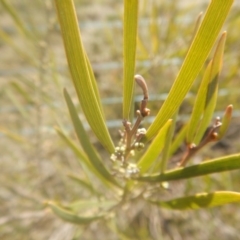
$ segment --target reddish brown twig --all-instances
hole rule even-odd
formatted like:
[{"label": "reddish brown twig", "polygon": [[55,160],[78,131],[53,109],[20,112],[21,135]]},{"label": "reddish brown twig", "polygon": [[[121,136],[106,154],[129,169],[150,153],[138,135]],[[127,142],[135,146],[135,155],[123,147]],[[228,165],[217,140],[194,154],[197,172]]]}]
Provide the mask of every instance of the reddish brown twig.
[{"label": "reddish brown twig", "polygon": [[208,144],[208,143],[217,141],[219,139],[217,138],[218,134],[217,131],[222,124],[219,118],[216,118],[215,124],[212,126],[198,146],[197,146],[194,144],[188,144],[187,147],[186,153],[184,154],[182,158],[178,164],[178,166],[182,167],[185,166],[190,159],[191,158],[201,149]]}]

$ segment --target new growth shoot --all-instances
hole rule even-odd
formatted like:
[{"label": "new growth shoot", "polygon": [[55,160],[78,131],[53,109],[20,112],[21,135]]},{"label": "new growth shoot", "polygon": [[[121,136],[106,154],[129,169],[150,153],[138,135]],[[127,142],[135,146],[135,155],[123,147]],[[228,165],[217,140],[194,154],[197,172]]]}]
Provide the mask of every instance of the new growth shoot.
[{"label": "new growth shoot", "polygon": [[147,108],[148,96],[148,90],[147,85],[144,79],[141,75],[135,75],[134,77],[135,81],[142,90],[143,92],[143,99],[140,104],[140,109],[136,111],[136,116],[137,114],[136,120],[133,126],[129,121],[125,119],[122,121],[124,130],[120,132],[121,139],[118,145],[115,149],[115,153],[111,155],[111,160],[117,164],[117,169],[119,173],[128,178],[139,174],[139,170],[135,164],[130,162],[129,158],[135,154],[135,150],[140,150],[144,148],[144,143],[140,142],[142,138],[146,133],[146,128],[140,128],[140,125],[144,118],[150,114],[150,109]]}]

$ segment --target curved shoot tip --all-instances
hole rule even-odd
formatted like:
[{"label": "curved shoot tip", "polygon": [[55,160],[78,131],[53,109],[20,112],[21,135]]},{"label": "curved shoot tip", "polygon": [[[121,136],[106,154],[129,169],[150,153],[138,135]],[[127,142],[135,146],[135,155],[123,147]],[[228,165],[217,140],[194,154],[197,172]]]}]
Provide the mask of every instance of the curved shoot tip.
[{"label": "curved shoot tip", "polygon": [[134,76],[134,78],[136,82],[141,88],[143,92],[144,98],[146,101],[148,98],[148,88],[146,83],[145,80],[141,75],[138,74]]},{"label": "curved shoot tip", "polygon": [[227,33],[227,31],[223,31],[222,35],[220,36],[222,37],[226,37]]},{"label": "curved shoot tip", "polygon": [[148,88],[144,78],[140,75],[139,76],[138,74],[134,76],[134,78],[136,82],[141,88],[143,92],[143,100],[141,101],[140,112],[142,117],[145,117],[149,115],[150,113],[150,109],[147,108],[148,96]]}]

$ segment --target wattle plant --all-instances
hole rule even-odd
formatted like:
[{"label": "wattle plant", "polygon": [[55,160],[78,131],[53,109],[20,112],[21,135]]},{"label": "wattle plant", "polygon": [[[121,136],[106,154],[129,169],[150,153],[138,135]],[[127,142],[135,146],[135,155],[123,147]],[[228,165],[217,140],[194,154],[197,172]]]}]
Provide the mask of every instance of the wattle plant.
[{"label": "wattle plant", "polygon": [[[200,150],[209,143],[218,141],[224,137],[230,123],[233,107],[230,103],[226,107],[225,115],[213,119],[218,93],[218,80],[222,66],[226,32],[220,33],[221,29],[233,3],[233,0],[212,0],[207,9],[202,20],[198,19],[195,34],[186,56],[167,98],[149,128],[141,128],[140,124],[151,113],[147,106],[149,94],[147,83],[143,76],[135,74],[135,65],[137,41],[138,11],[138,0],[124,0],[123,49],[123,108],[122,119],[123,127],[120,132],[119,142],[115,145],[108,131],[97,85],[92,68],[83,46],[76,15],[73,0],[55,0],[56,8],[60,25],[70,72],[82,110],[92,130],[109,155],[109,159],[102,159],[90,140],[81,120],[66,89],[64,89],[64,95],[71,118],[78,138],[81,145],[80,147],[58,127],[57,131],[59,135],[77,155],[86,176],[69,176],[91,192],[93,200],[85,199],[76,199],[76,202],[63,205],[53,201],[46,202],[55,213],[63,220],[78,224],[88,224],[95,220],[111,221],[111,217],[118,212],[118,208],[128,204],[134,204],[138,199],[148,204],[163,208],[182,210],[191,209],[208,208],[240,201],[240,193],[229,191],[221,191],[197,193],[191,196],[185,196],[168,200],[161,199],[161,195],[151,194],[151,188],[157,184],[159,188],[167,188],[170,181],[197,177],[236,169],[240,169],[240,153],[209,160],[192,166],[189,161]],[[179,108],[205,63],[216,42],[216,46],[213,55],[206,68],[196,97],[194,106],[189,120],[182,130],[175,135],[175,127]],[[134,101],[134,89],[135,83],[141,88],[143,96],[135,115],[135,120],[132,116]],[[178,148],[184,141],[186,150],[179,159],[178,163],[169,169],[169,162]]]}]

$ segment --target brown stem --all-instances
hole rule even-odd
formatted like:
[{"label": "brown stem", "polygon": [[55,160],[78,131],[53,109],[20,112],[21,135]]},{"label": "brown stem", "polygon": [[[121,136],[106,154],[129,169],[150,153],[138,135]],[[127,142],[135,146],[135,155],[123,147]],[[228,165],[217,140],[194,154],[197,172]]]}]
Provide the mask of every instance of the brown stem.
[{"label": "brown stem", "polygon": [[123,120],[123,125],[125,129],[126,135],[126,149],[129,149],[131,145],[131,123],[126,120]]},{"label": "brown stem", "polygon": [[187,150],[185,154],[183,156],[181,160],[178,164],[178,166],[182,167],[185,166],[190,159],[192,157],[201,149],[209,143],[212,142],[217,141],[217,134],[216,130],[221,126],[221,122],[220,122],[219,118],[217,118],[215,123],[213,127],[211,128],[207,134],[207,136],[200,142],[198,146],[193,145],[195,144],[190,144],[187,146]]},{"label": "brown stem", "polygon": [[131,131],[131,135],[133,135],[130,137],[135,136],[136,133],[139,127],[142,120],[143,120],[143,116],[142,118],[141,114],[139,110],[136,111],[137,115],[137,118],[135,123]]},{"label": "brown stem", "polygon": [[134,80],[135,78],[136,83],[140,86],[143,92],[143,100],[141,101],[140,110],[136,110],[137,117],[136,121],[133,127],[131,129],[131,123],[126,120],[123,120],[123,125],[125,129],[124,138],[124,142],[126,146],[125,152],[123,157],[125,162],[129,155],[131,150],[134,149],[135,143],[139,140],[141,139],[144,134],[137,134],[138,129],[144,117],[148,116],[150,113],[150,109],[146,108],[148,99],[148,90],[147,85],[144,79],[141,75],[135,75]]}]

